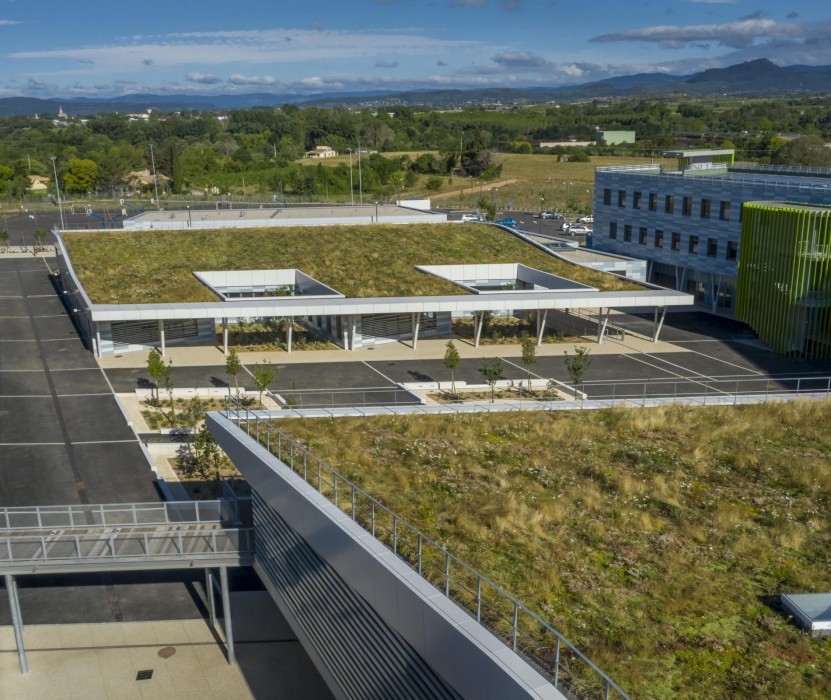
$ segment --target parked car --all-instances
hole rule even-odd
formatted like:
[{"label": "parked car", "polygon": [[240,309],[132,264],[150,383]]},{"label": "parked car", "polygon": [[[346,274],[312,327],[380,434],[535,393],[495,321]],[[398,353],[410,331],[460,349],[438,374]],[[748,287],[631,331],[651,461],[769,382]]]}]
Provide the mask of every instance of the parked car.
[{"label": "parked car", "polygon": [[586,215],[588,216],[583,216],[578,218],[577,221],[578,223],[587,224],[593,224],[593,215]]},{"label": "parked car", "polygon": [[504,226],[516,227],[516,220],[512,218],[507,218],[496,221],[496,224]]},{"label": "parked car", "polygon": [[587,235],[593,232],[592,230],[585,226],[581,225],[574,225],[568,228],[568,235]]},{"label": "parked car", "polygon": [[555,220],[564,218],[563,215],[557,212],[549,211],[543,211],[539,214],[541,219],[553,219]]},{"label": "parked car", "polygon": [[461,218],[461,222],[476,222],[480,221],[479,215],[475,214],[463,214]]}]

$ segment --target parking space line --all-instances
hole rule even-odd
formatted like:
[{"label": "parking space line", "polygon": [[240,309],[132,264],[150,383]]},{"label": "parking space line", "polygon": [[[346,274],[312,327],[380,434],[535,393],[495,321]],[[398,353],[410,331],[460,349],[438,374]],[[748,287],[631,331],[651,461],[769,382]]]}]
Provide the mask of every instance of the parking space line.
[{"label": "parking space line", "polygon": [[29,394],[17,395],[7,395],[3,394],[5,395],[0,395],[0,398],[6,399],[9,398],[19,399],[26,398],[36,399],[53,398],[50,394],[45,395],[39,394],[33,395]]},{"label": "parking space line", "polygon": [[[504,357],[501,357],[502,362],[509,364],[515,367],[524,371],[529,370],[525,366],[521,366]],[[546,379],[546,378],[531,371],[530,374],[532,376],[541,379]]]},{"label": "parking space line", "polygon": [[756,375],[762,375],[763,373],[748,367],[747,367],[714,357],[705,353],[692,349],[687,349],[686,352],[702,356],[714,361],[744,370]]},{"label": "parking space line", "polygon": [[[718,381],[711,377],[693,371],[699,377],[686,376],[662,367],[653,364],[641,359],[636,355],[625,355],[624,357],[637,361],[665,372],[677,378],[693,384],[697,384],[701,386],[710,387],[704,381],[700,381],[699,378],[703,380]],[[668,379],[655,378],[648,381],[659,383],[663,381],[672,381]],[[664,360],[665,363],[682,369],[687,369],[680,366]],[[720,393],[727,395],[729,392],[718,389],[715,390]],[[650,354],[645,356],[655,359]]]},{"label": "parking space line", "polygon": [[0,443],[0,447],[30,446],[65,446],[65,443],[61,442],[46,442],[38,441],[29,443],[25,442],[5,443]]},{"label": "parking space line", "polygon": [[108,396],[113,395],[109,392],[97,392],[95,393],[88,393],[66,394],[57,394],[58,398],[71,397],[85,397]]},{"label": "parking space line", "polygon": [[121,440],[106,440],[84,441],[72,441],[71,445],[84,445],[107,444],[123,444],[127,443],[132,444],[136,444],[138,440],[134,439],[123,439]]},{"label": "parking space line", "polygon": [[[386,380],[390,382],[393,386],[397,386],[399,383],[395,382],[387,376],[384,373],[368,364],[365,360],[361,362],[370,369],[374,371]],[[381,388],[390,388],[388,387],[378,387]]]}]

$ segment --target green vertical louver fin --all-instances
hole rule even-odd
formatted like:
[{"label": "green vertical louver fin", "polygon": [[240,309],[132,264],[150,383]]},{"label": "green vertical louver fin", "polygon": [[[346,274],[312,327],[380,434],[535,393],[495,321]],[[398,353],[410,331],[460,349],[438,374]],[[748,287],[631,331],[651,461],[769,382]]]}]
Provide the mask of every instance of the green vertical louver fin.
[{"label": "green vertical louver fin", "polygon": [[738,266],[736,316],[747,323],[778,353],[813,359],[831,359],[831,208],[778,202],[747,202],[743,207]]}]

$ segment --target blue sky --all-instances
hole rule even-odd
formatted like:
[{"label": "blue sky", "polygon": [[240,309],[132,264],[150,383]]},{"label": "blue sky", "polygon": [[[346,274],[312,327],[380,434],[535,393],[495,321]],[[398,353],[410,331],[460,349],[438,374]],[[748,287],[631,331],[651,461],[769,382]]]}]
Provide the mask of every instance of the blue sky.
[{"label": "blue sky", "polygon": [[766,56],[778,64],[831,65],[831,4],[826,0],[791,0],[787,5],[769,0],[590,0],[582,3],[571,0],[315,0],[284,2],[266,0],[138,2],[43,0],[0,0],[0,97],[22,95],[42,97],[109,96],[140,92],[205,94],[259,92],[308,93],[363,90],[558,85],[587,82],[615,75],[657,71],[683,74]]}]

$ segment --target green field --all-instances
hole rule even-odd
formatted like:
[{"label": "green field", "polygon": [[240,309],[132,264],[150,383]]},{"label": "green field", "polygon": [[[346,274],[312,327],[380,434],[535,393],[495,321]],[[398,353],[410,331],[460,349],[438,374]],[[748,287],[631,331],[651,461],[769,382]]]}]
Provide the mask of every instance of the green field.
[{"label": "green field", "polygon": [[193,276],[193,271],[297,268],[350,297],[381,297],[462,294],[467,292],[452,283],[416,270],[415,265],[518,262],[609,291],[642,289],[641,285],[556,259],[498,228],[474,224],[414,224],[402,226],[384,225],[211,230],[78,233],[63,233],[76,274],[93,302],[101,304],[215,301],[216,297]]},{"label": "green field", "polygon": [[831,522],[831,405],[827,402],[797,403],[715,408],[614,409],[605,411],[280,421],[278,427],[308,446],[311,451],[530,606],[567,636],[634,698],[828,698],[831,694],[831,639],[812,640],[774,608],[781,592],[831,591]]}]

